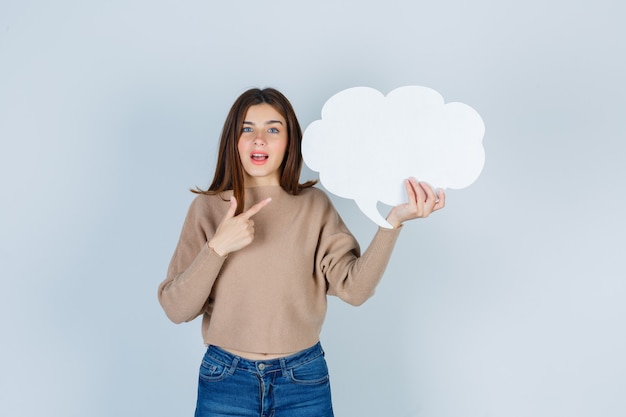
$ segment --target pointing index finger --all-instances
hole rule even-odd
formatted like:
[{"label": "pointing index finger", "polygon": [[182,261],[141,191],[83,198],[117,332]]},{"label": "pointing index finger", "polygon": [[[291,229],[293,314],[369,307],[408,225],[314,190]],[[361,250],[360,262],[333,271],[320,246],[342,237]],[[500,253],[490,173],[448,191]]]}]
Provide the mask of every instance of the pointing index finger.
[{"label": "pointing index finger", "polygon": [[256,214],[271,201],[271,197],[269,197],[257,203],[246,211],[239,215],[246,219],[249,219]]}]

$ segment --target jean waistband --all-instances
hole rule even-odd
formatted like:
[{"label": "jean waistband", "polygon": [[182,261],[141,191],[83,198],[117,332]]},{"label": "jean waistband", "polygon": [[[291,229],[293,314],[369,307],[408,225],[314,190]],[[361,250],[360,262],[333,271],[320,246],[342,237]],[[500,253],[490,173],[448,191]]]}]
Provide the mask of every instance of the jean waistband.
[{"label": "jean waistband", "polygon": [[233,354],[219,347],[210,344],[207,350],[206,355],[226,366],[230,367],[232,373],[236,369],[240,369],[257,373],[266,374],[271,372],[280,371],[285,373],[287,369],[295,367],[313,360],[321,355],[325,355],[320,342],[319,342],[309,348],[303,350],[287,356],[268,360],[251,360]]}]

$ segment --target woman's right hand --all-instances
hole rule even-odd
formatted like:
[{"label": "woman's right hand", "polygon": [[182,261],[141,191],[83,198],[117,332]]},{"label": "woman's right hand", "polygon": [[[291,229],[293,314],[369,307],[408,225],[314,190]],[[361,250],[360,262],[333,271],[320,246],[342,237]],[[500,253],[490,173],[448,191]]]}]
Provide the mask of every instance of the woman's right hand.
[{"label": "woman's right hand", "polygon": [[250,244],[254,238],[254,221],[250,218],[256,214],[271,201],[271,197],[263,200],[253,206],[246,211],[236,216],[237,202],[234,196],[230,200],[230,206],[225,216],[219,225],[213,238],[209,240],[208,246],[220,256],[225,256],[232,252],[242,249]]}]

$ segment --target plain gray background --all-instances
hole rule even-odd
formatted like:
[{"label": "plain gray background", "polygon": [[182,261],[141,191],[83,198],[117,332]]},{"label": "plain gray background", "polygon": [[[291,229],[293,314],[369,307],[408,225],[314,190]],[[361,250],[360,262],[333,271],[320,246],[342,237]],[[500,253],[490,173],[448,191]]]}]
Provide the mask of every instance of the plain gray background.
[{"label": "plain gray background", "polygon": [[[291,100],[304,127],[317,118],[324,102],[339,90],[364,85],[386,92],[404,85],[423,85],[438,90],[447,101],[461,101],[474,107],[485,120],[486,165],[480,178],[468,189],[448,192],[448,207],[429,219],[406,224],[377,295],[357,310],[331,298],[323,340],[330,365],[336,416],[505,417],[626,416],[626,337],[625,198],[623,184],[626,172],[625,5],[617,1],[330,1],[209,2],[205,1],[0,1],[0,326],[0,416],[184,416],[193,414],[198,366],[203,350],[198,323],[171,325],[158,304],[155,290],[164,276],[192,195],[187,188],[207,185],[213,171],[217,141],[226,112],[237,95],[251,86],[280,88]],[[365,247],[376,228],[349,200],[333,197],[338,210]]]}]

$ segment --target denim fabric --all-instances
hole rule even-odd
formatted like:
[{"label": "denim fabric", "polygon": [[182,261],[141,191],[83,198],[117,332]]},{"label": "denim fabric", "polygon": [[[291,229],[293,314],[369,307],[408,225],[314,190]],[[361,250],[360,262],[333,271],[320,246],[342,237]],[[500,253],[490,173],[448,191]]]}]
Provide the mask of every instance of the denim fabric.
[{"label": "denim fabric", "polygon": [[251,417],[333,417],[328,370],[321,345],[318,344],[292,355],[277,359],[253,361],[232,354],[216,346],[209,346],[204,356],[200,369],[197,403],[195,417],[215,417],[228,416]]}]

